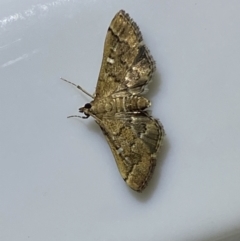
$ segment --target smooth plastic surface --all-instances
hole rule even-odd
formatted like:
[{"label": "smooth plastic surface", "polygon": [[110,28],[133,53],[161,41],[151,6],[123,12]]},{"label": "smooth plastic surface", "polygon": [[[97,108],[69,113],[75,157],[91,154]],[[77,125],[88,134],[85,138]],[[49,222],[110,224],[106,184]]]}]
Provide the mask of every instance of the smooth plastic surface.
[{"label": "smooth plastic surface", "polygon": [[[46,240],[71,241],[80,240],[123,241],[183,241],[240,240],[240,64],[240,2],[232,0],[171,1],[133,1],[125,0],[117,1],[107,0],[89,1],[57,0],[53,1],[35,0],[1,0],[0,5],[0,159],[0,239],[4,241]],[[103,47],[106,32],[112,18],[120,9],[124,9],[139,25],[146,43],[157,63],[157,70],[147,96],[152,100],[152,115],[162,121],[167,134],[154,176],[146,190],[140,194],[130,190],[121,178],[111,152],[100,129],[93,120],[67,119],[68,115],[77,114],[78,109],[91,99],[58,78],[63,77],[81,86],[90,93],[94,92],[101,63]]]}]

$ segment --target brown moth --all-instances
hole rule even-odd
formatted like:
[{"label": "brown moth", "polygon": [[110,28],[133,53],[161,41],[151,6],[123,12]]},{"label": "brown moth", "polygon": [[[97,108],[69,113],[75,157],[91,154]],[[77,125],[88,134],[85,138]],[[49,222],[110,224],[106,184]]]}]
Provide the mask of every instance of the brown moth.
[{"label": "brown moth", "polygon": [[83,116],[69,116],[85,118],[93,117],[102,130],[115,158],[120,174],[129,187],[136,191],[140,192],[145,188],[153,173],[156,163],[156,155],[160,148],[164,135],[164,130],[162,124],[151,116],[146,110],[152,104],[149,100],[142,96],[147,90],[147,86],[150,81],[155,68],[155,63],[146,46],[144,45],[141,33],[138,27],[125,11],[121,10],[114,17],[108,29],[105,41],[102,64],[98,80],[95,94],[91,95],[80,87],[64,79],[62,79],[74,85],[88,95],[94,99],[80,108],[78,112],[86,114]]}]

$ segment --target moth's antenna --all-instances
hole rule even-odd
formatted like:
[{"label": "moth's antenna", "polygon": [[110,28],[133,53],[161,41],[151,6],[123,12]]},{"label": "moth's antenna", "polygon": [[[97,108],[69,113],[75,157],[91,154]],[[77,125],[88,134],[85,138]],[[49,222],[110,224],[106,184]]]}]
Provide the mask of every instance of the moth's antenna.
[{"label": "moth's antenna", "polygon": [[94,97],[86,91],[80,86],[73,83],[61,77],[60,79],[68,83],[73,85],[79,89],[87,95],[94,99]]}]

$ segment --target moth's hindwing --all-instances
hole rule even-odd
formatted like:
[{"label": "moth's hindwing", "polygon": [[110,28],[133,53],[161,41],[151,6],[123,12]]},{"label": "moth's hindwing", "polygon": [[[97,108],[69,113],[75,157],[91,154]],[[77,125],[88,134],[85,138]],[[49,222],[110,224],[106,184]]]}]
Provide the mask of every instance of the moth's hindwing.
[{"label": "moth's hindwing", "polygon": [[156,164],[156,154],[161,146],[164,134],[164,131],[161,123],[151,117],[147,113],[129,114],[123,115],[125,114],[118,115],[112,119],[107,118],[102,120],[99,124],[105,135],[116,161],[120,173],[122,177],[131,188],[136,191],[141,192],[146,186],[151,177]]}]

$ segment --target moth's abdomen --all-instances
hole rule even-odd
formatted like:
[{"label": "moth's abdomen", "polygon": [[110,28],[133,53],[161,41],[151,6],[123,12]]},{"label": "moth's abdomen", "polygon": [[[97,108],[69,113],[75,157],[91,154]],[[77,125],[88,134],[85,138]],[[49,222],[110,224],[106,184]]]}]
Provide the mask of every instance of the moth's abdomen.
[{"label": "moth's abdomen", "polygon": [[134,110],[135,110],[136,107],[137,109],[138,110],[143,110],[151,106],[151,102],[147,99],[141,96],[140,97],[136,96],[134,96],[130,98],[131,101],[130,102],[131,106],[130,104],[129,109]]},{"label": "moth's abdomen", "polygon": [[129,96],[131,97],[116,98],[115,100],[116,108],[116,112],[127,112],[140,111],[145,109],[151,106],[151,102],[147,99],[141,96]]}]

